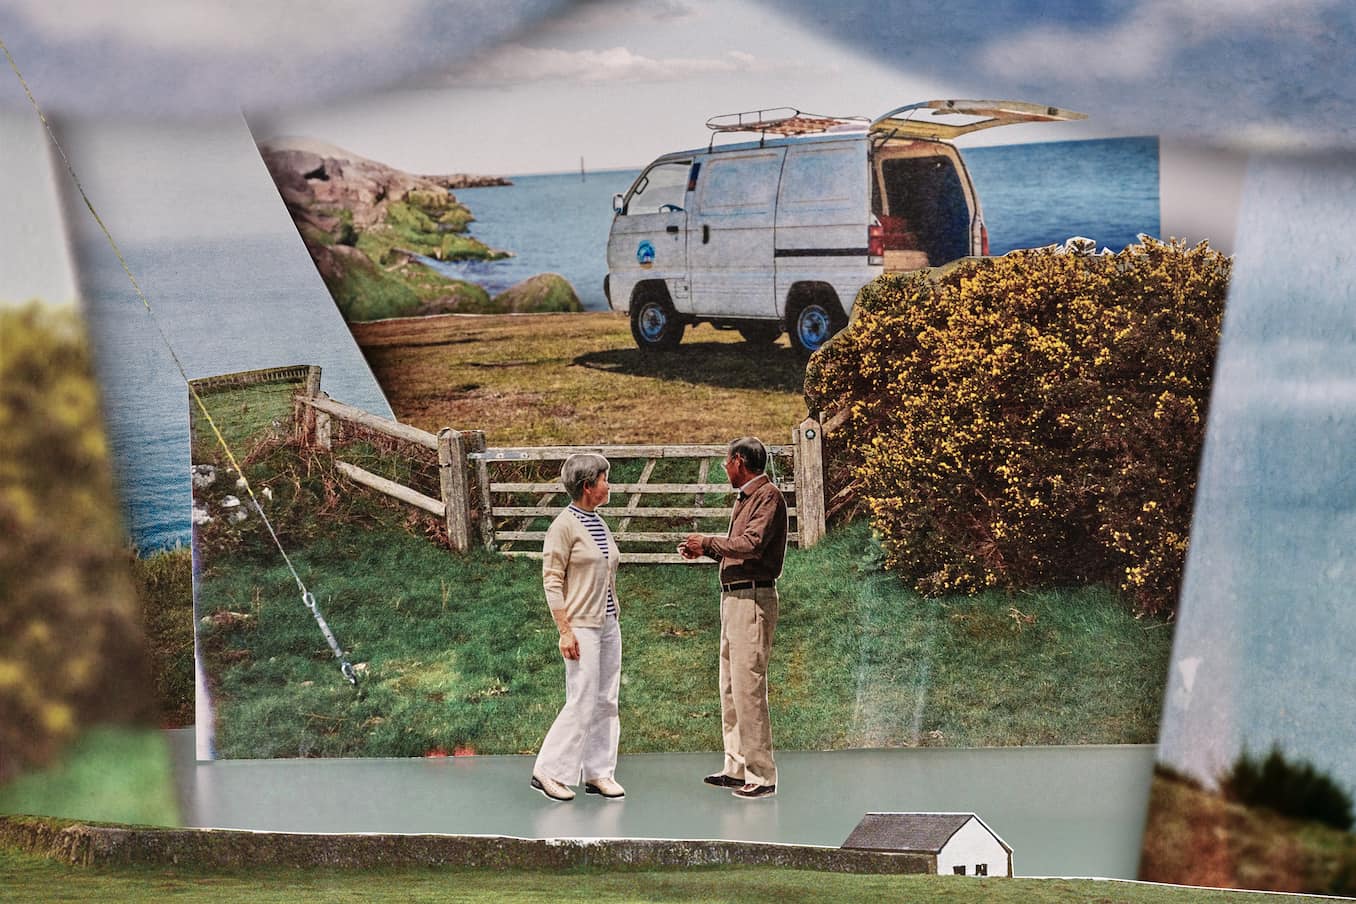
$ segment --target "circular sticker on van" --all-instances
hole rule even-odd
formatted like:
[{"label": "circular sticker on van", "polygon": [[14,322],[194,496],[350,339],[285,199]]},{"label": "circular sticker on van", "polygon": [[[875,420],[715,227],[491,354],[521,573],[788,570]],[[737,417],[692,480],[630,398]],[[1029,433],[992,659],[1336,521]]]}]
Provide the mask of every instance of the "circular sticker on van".
[{"label": "circular sticker on van", "polygon": [[654,262],[655,256],[655,249],[652,243],[648,240],[642,240],[638,246],[636,254],[637,261],[640,267],[645,268],[651,267]]}]

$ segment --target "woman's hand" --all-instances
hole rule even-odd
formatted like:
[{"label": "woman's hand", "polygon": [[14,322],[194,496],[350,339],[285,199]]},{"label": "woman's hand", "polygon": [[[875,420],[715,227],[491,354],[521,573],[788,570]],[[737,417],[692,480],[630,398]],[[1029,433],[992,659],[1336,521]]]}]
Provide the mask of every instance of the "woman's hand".
[{"label": "woman's hand", "polygon": [[580,653],[579,643],[573,632],[570,628],[566,628],[559,636],[558,646],[562,657],[566,660],[575,660],[579,659]]}]

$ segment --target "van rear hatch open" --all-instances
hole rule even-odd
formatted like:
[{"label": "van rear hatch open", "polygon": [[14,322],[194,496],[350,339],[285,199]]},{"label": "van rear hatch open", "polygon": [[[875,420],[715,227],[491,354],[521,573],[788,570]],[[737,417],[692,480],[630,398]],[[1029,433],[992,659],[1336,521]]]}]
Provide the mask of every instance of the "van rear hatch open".
[{"label": "van rear hatch open", "polygon": [[1017,101],[971,100],[932,100],[900,107],[872,121],[869,130],[874,138],[907,138],[949,141],[974,131],[1005,125],[1035,122],[1054,122],[1087,119],[1084,114],[1053,107]]},{"label": "van rear hatch open", "polygon": [[958,151],[950,143],[951,139],[979,130],[1016,123],[1068,121],[1086,118],[1084,114],[1026,102],[974,100],[933,100],[900,107],[872,121],[868,128],[872,145],[872,213],[880,224],[886,271],[904,271],[942,264],[968,254],[987,254],[987,235],[977,197]]}]

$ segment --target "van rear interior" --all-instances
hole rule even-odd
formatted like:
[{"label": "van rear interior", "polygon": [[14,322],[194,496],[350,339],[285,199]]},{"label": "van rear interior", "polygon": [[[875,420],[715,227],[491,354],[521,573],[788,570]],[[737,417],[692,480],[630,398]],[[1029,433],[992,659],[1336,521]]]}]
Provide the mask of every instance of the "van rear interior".
[{"label": "van rear interior", "polygon": [[953,150],[937,142],[912,141],[882,145],[872,155],[872,211],[882,224],[885,256],[884,264],[887,271],[911,270],[938,265],[970,254],[971,208]]}]

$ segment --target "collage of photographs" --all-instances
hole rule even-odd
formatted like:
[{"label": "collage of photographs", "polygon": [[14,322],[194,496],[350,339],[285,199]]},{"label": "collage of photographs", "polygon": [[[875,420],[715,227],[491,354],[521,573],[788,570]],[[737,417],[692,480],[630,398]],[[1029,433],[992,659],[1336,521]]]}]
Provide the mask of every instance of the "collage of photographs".
[{"label": "collage of photographs", "polygon": [[1356,635],[1356,387],[1356,89],[1356,11],[1341,0],[814,2],[807,0],[395,0],[391,4],[0,0],[0,900],[391,900],[1195,902],[1356,898],[1356,676],[1344,639]]}]

